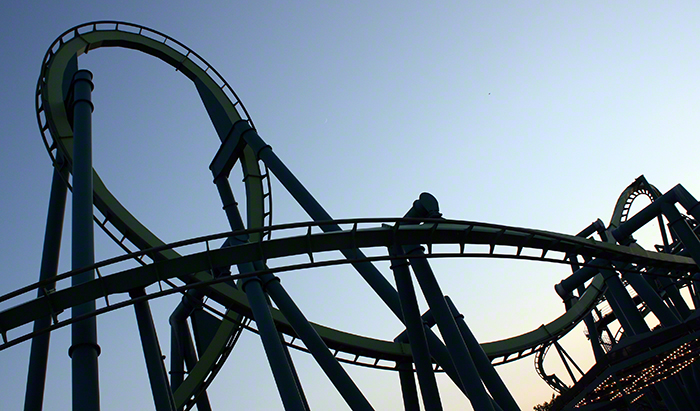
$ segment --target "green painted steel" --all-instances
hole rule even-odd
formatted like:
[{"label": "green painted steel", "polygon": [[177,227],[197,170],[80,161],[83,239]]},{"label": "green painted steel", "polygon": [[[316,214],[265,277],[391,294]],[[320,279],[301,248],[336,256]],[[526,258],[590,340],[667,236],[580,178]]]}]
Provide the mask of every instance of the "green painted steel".
[{"label": "green painted steel", "polygon": [[[216,179],[227,178],[234,164],[240,159],[246,194],[247,230],[219,234],[166,244],[133,216],[110,192],[93,169],[94,204],[102,215],[98,225],[127,251],[125,255],[33,284],[0,297],[0,302],[20,301],[0,313],[1,351],[33,337],[82,320],[129,305],[195,288],[227,309],[215,330],[208,331],[206,348],[200,346],[199,359],[173,394],[176,409],[190,407],[206,388],[221,367],[242,329],[247,327],[253,313],[245,293],[232,285],[235,279],[244,280],[315,267],[349,264],[357,266],[383,260],[406,259],[407,255],[365,257],[361,249],[373,247],[399,247],[414,244],[427,245],[426,258],[458,258],[479,257],[533,260],[571,265],[571,256],[581,256],[589,261],[602,260],[648,267],[649,272],[697,272],[698,264],[689,257],[552,232],[477,222],[425,218],[337,220],[272,226],[270,183],[266,166],[257,160],[265,145],[258,136],[250,142],[235,132],[236,124],[251,128],[252,123],[244,107],[226,81],[205,60],[181,43],[159,32],[130,23],[103,21],[77,26],[63,33],[50,48],[43,62],[37,89],[37,119],[51,159],[63,158],[69,169],[73,168],[74,138],[66,102],[71,79],[80,55],[102,48],[119,47],[149,54],[168,64],[191,80],[208,113],[222,144],[210,166]],[[516,360],[545,349],[574,328],[597,306],[607,288],[602,275],[597,274],[561,316],[525,334],[481,344],[484,353],[495,365]],[[410,345],[402,342],[381,340],[311,323],[314,330],[330,350],[355,356],[353,361],[337,357],[341,361],[371,367],[405,371],[412,361]],[[622,243],[642,217],[623,228],[633,199],[641,193],[657,200],[663,196],[641,176],[622,193],[616,205],[608,232]],[[61,312],[96,300],[162,283],[170,279],[180,279],[186,285],[145,295],[105,307],[75,319],[57,319]],[[25,292],[39,290],[53,282],[83,276],[92,269],[107,272],[115,264],[135,257],[143,266],[106,275],[28,301],[14,300]],[[298,339],[294,328],[281,312],[270,307],[271,323],[282,333]],[[259,261],[307,255],[310,262],[269,269]],[[259,271],[215,278],[212,269],[224,270],[233,265],[254,266]],[[319,216],[328,215],[295,178],[290,178],[297,188],[291,195],[307,196]],[[32,332],[16,330],[21,326],[44,318],[55,318],[55,324]],[[247,238],[247,242],[220,249],[209,249],[210,242],[233,237]],[[327,251],[342,251],[346,257],[335,260],[314,260],[314,254]],[[679,185],[671,195],[686,205],[697,202]],[[199,245],[202,251],[181,255],[177,250],[186,245]],[[350,228],[343,231],[313,232],[331,223],[340,230],[340,224]],[[453,252],[432,252],[433,245],[451,245]],[[466,246],[487,246],[488,252],[469,252]],[[298,228],[307,228],[307,235],[288,234]],[[127,240],[138,249],[128,249],[123,240]],[[386,298],[384,284],[378,294]],[[662,231],[666,249],[668,245],[666,232]],[[285,344],[304,350],[292,341]],[[144,255],[154,262],[143,264]],[[501,246],[510,246],[506,253]]]},{"label": "green painted steel", "polygon": [[[269,259],[335,250],[351,246],[364,247],[387,247],[396,241],[410,243],[453,244],[457,247],[463,244],[489,244],[497,236],[495,244],[517,246],[529,242],[526,248],[566,253],[576,249],[582,255],[596,255],[617,261],[633,261],[653,267],[657,266],[684,271],[695,270],[695,261],[687,257],[611,245],[593,240],[557,233],[471,222],[449,221],[419,226],[401,226],[396,230],[392,228],[371,228],[279,238],[190,254],[171,260],[166,260],[108,275],[81,286],[57,291],[48,298],[31,300],[0,312],[0,327],[6,332],[53,312],[66,309],[85,300],[102,298],[106,295],[127,292],[131,289],[150,285],[166,279],[180,277],[194,273],[194,280],[216,282],[210,289],[210,298],[244,313],[249,313],[244,294],[203,271],[211,266],[227,266],[240,262],[251,262],[265,258]],[[527,333],[507,339],[481,344],[490,359],[506,357],[535,348],[572,329],[592,308],[597,301],[603,288],[602,278],[596,277],[581,298],[566,313],[549,323]],[[348,353],[376,354],[375,358],[390,359],[404,356],[409,352],[406,345],[363,337],[316,325],[324,340],[335,342],[332,347],[345,344]],[[300,268],[349,263],[343,260],[318,262],[276,270],[280,272]],[[222,234],[172,244],[176,246],[189,245],[228,237],[231,233]],[[275,231],[291,228],[317,226],[315,222],[265,228]],[[1,302],[37,287],[41,282],[0,297]],[[350,223],[371,222],[394,222],[402,220],[359,219],[346,221]],[[108,260],[97,266],[104,267],[133,257],[133,255]],[[478,256],[500,258],[519,258],[516,254],[508,255],[483,253]],[[170,245],[139,253],[152,254],[171,249]],[[288,326],[280,313],[273,312],[276,323]],[[476,256],[457,252],[445,256],[462,257]],[[58,281],[76,273],[71,272],[55,277]],[[0,346],[0,350],[14,344],[10,341]],[[522,259],[538,259],[521,254]],[[390,256],[374,258],[389,260]],[[263,230],[248,230],[251,234]],[[555,261],[567,265],[564,259]]]}]

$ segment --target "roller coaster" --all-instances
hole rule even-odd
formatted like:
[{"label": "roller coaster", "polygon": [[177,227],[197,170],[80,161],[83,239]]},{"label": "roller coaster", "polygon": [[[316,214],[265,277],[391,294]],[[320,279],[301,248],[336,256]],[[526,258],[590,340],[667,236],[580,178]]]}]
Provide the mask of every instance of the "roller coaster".
[{"label": "roller coaster", "polygon": [[[211,410],[207,389],[245,331],[259,334],[283,407],[290,410],[311,410],[288,349],[310,353],[351,410],[374,409],[340,363],[397,372],[405,410],[444,409],[435,373],[445,373],[477,410],[520,410],[494,366],[533,356],[537,373],[559,394],[551,409],[603,410],[622,409],[692,410],[700,407],[700,369],[695,362],[700,346],[699,290],[700,242],[696,234],[700,213],[697,200],[680,185],[663,194],[641,176],[622,192],[607,226],[599,219],[574,235],[442,217],[436,198],[423,192],[403,217],[334,220],[261,138],[240,99],[221,75],[199,55],[168,35],[135,24],[103,20],[75,26],[57,38],[44,56],[36,91],[36,111],[39,128],[54,169],[39,281],[0,297],[6,309],[0,312],[1,351],[31,340],[25,410],[42,410],[50,332],[71,325],[73,410],[99,410],[97,319],[101,314],[133,306],[156,410]],[[231,231],[165,244],[114,198],[93,168],[91,154],[92,73],[78,68],[78,56],[109,46],[135,50],[159,58],[192,81],[221,141],[210,167]],[[572,273],[554,287],[564,306],[563,315],[525,334],[479,344],[452,300],[443,293],[431,267],[432,258],[476,258],[540,261],[565,265]],[[282,285],[278,275],[314,268],[350,265],[406,327],[393,341],[358,335],[309,321]],[[171,328],[169,366],[165,363],[148,302],[174,293],[183,296],[169,318]],[[272,225],[272,177],[284,187],[311,218],[310,222]],[[561,345],[560,339],[583,321],[596,362],[588,372],[581,369]],[[68,190],[72,191],[72,271],[58,274],[58,258]],[[103,262],[94,262],[94,227],[102,230],[125,252]],[[658,221],[661,242],[651,251],[638,245],[632,235],[646,224]],[[245,189],[245,223],[228,179],[236,164],[242,172]],[[544,364],[551,347],[558,353],[568,375],[547,374]],[[652,203],[634,215],[629,214],[634,198],[646,195]],[[389,261],[395,286],[374,266],[377,261]],[[421,314],[412,278],[416,280],[430,308]],[[136,265],[124,270],[120,264],[129,261]],[[383,248],[382,255],[366,252]]]}]

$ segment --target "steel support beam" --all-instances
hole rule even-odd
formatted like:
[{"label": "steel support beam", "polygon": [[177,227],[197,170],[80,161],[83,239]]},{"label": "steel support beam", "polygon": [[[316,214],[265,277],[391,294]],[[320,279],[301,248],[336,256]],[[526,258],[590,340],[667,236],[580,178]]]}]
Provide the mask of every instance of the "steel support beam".
[{"label": "steel support beam", "polygon": [[447,348],[456,366],[460,378],[463,383],[475,410],[494,410],[491,397],[486,391],[479,374],[448,306],[432,271],[423,253],[422,246],[403,246],[404,253],[408,255],[408,259],[429,306],[436,320],[438,328],[446,343]]},{"label": "steel support beam", "polygon": [[[154,402],[157,411],[175,411],[176,407],[170,386],[168,382],[166,369],[163,363],[163,357],[154,324],[149,304],[147,300],[143,300],[134,303],[134,308],[141,340],[147,370],[149,377]],[[146,295],[144,289],[129,292],[131,298],[137,298]]]},{"label": "steel support beam", "polygon": [[700,241],[695,234],[686,221],[681,215],[674,205],[665,203],[660,205],[663,213],[669,221],[669,225],[682,241],[685,248],[699,267],[700,265]]},{"label": "steel support beam", "polygon": [[171,338],[170,361],[170,382],[171,388],[174,392],[182,383],[185,375],[183,351],[178,339],[178,327],[171,324]]},{"label": "steel support beam", "polygon": [[[264,287],[304,344],[339,392],[349,406],[355,410],[369,410],[373,409],[367,400],[327,347],[321,338],[283,287],[278,278],[270,274],[264,274],[259,277],[261,282],[264,282]],[[218,175],[214,181],[218,190],[232,230],[244,229],[244,225],[228,180],[226,175]],[[243,265],[238,270],[250,270],[249,265]],[[244,242],[248,239],[237,238],[232,241]],[[258,262],[259,268],[263,268],[262,262]]]},{"label": "steel support beam", "polygon": [[[185,374],[184,369],[185,364],[187,369],[191,370],[196,366],[197,358],[194,345],[187,321],[186,320],[202,299],[203,293],[199,290],[193,289],[187,291],[169,319],[171,327],[171,389],[174,393],[183,382]],[[211,407],[206,390],[197,397],[196,402],[198,411],[211,411]]]},{"label": "steel support beam", "polygon": [[[267,357],[270,366],[282,401],[287,410],[306,410],[306,405],[298,388],[291,364],[274,323],[263,287],[262,280],[256,276],[242,280],[239,284],[241,289],[246,293]],[[224,210],[232,230],[238,230],[244,227],[235,199],[226,175],[220,175],[215,177],[214,181],[222,201]],[[244,273],[254,272],[255,268],[251,262],[238,265],[239,272]],[[233,238],[234,242],[246,242],[248,238]]]},{"label": "steel support beam", "polygon": [[626,272],[621,275],[623,276],[652,311],[662,325],[668,327],[673,325],[680,324],[680,321],[666,305],[661,298],[646,280],[639,273]]},{"label": "steel support beam", "polygon": [[[73,89],[73,134],[74,139],[73,172],[72,237],[72,269],[77,270],[94,264],[93,186],[92,147],[92,117],[93,105],[91,101],[91,93],[93,89],[92,74],[86,70],[80,70],[75,73],[72,85]],[[100,348],[97,343],[96,317],[95,316],[78,321],[72,325],[72,344],[69,351],[72,361],[72,399],[74,411],[96,411],[100,409],[98,359]],[[92,313],[95,309],[95,300],[73,307],[72,314],[73,318]],[[72,277],[72,286],[77,286],[95,279],[94,270],[89,270]]]},{"label": "steel support beam", "polygon": [[639,312],[635,304],[615,271],[610,267],[600,269],[608,288],[606,295],[611,306],[627,335],[636,335],[651,331]]},{"label": "steel support beam", "polygon": [[[39,281],[50,280],[57,274],[67,195],[68,167],[64,164],[63,159],[59,157],[54,167],[42,256]],[[24,407],[24,411],[38,411],[42,409],[43,403],[50,336],[49,331],[36,336],[32,339]],[[52,318],[46,317],[35,321],[33,331],[37,332],[50,326]],[[38,299],[53,291],[56,283],[50,283],[38,290]]]},{"label": "steel support beam", "polygon": [[397,365],[400,381],[404,406],[405,411],[420,411],[420,408],[413,370],[410,362],[404,362]]},{"label": "steel support beam", "polygon": [[[442,410],[442,406],[430,355],[424,327],[421,316],[407,261],[403,259],[393,259],[391,267],[394,274],[396,284],[401,301],[401,306],[412,355],[416,368],[416,372],[421,389],[424,407],[429,410]],[[397,246],[390,254],[396,255],[400,253]],[[412,370],[409,377],[413,379]],[[402,376],[402,387],[404,378],[409,378]]]},{"label": "steel support beam", "polygon": [[[333,219],[274,153],[270,146],[266,144],[253,128],[249,126],[247,122],[243,120],[235,123],[231,132],[238,135],[245,140],[256,153],[259,159],[263,161],[280,182],[314,221],[329,221]],[[366,262],[352,262],[353,266],[368,284],[396,316],[401,320],[402,317],[398,293],[372,263]],[[446,348],[440,339],[430,330],[426,330],[426,334],[432,355],[449,376],[462,391],[467,393],[458,376]],[[340,251],[347,259],[362,259],[367,258],[360,249],[345,249]],[[334,223],[319,225],[324,232],[342,231],[341,227]]]},{"label": "steel support beam", "polygon": [[[290,353],[288,346],[284,344],[284,334],[278,331],[279,338],[283,348],[289,365],[296,384],[296,386],[304,406],[304,410],[309,411],[310,407],[307,399],[304,392],[303,387],[300,380]],[[270,303],[268,300],[268,304]]]},{"label": "steel support beam", "polygon": [[263,281],[267,280],[265,287],[270,296],[314,358],[349,406],[354,410],[372,410],[373,408],[354,382],[342,367],[301,311],[284,289],[278,278],[268,274],[260,277]]},{"label": "steel support beam", "polygon": [[288,410],[304,410],[305,406],[298,389],[283,347],[274,324],[261,282],[258,278],[252,277],[241,282],[241,288],[246,293],[258,330],[270,366],[284,407]]},{"label": "steel support beam", "polygon": [[463,339],[475,364],[476,368],[486,387],[493,398],[504,411],[520,411],[520,408],[496,371],[494,367],[464,320],[464,315],[462,315],[449,297],[445,296],[445,300],[458,326]]}]

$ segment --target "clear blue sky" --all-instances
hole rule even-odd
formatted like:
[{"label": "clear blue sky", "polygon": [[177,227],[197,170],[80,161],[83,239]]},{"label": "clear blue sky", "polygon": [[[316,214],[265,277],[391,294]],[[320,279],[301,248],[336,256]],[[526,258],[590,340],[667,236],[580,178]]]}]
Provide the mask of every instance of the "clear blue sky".
[{"label": "clear blue sky", "polygon": [[[38,2],[5,5],[0,20],[2,149],[0,155],[0,253],[2,294],[37,280],[52,169],[35,124],[34,93],[43,55],[56,36],[76,24],[99,19],[123,20],[151,27],[182,41],[212,63],[240,95],[263,138],[335,218],[402,216],[422,190],[437,196],[445,217],[576,233],[598,217],[608,223],[617,195],[641,173],[664,192],[679,182],[699,196],[695,135],[700,118],[695,114],[700,96],[698,42],[699,6],[692,2],[605,2],[501,2],[484,6],[457,2],[430,3],[409,1],[361,2],[207,2],[205,6],[187,2]],[[193,86],[180,74],[151,57],[124,50],[98,50],[82,58],[80,65],[94,72],[94,116],[95,166],[112,191],[131,211],[166,242],[228,229],[208,168],[218,142]],[[495,261],[444,261],[433,263],[440,281],[458,305],[479,340],[489,341],[526,332],[558,316],[563,308],[552,287],[567,275],[567,267]],[[282,282],[311,320],[350,331],[392,340],[402,326],[351,269],[327,269],[282,276]],[[98,319],[103,410],[153,409],[132,309],[127,309]],[[215,408],[280,409],[280,403],[257,336],[246,334],[209,392]],[[46,409],[70,408],[69,330],[53,333]],[[551,397],[550,389],[536,376],[531,357],[498,370],[524,410]],[[22,407],[29,343],[0,353],[3,409]],[[399,409],[401,399],[395,374],[354,368],[351,373],[376,409]],[[344,405],[311,358],[293,354],[314,409],[340,409]],[[276,223],[309,220],[278,184],[274,189]],[[167,317],[178,301],[167,299],[153,304],[162,345],[168,355]],[[591,358],[580,328],[563,343],[587,368]],[[444,402],[454,408],[467,405],[446,382]],[[98,238],[98,259],[112,257],[118,250]],[[64,247],[62,270],[69,270],[68,245]]]}]

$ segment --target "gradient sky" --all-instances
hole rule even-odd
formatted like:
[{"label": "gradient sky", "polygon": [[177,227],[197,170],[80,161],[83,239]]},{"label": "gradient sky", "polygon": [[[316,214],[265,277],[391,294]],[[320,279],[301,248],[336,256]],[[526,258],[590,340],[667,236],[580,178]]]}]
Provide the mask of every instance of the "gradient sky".
[{"label": "gradient sky", "polygon": [[[72,26],[94,20],[124,20],[160,30],[196,50],[228,80],[247,108],[260,134],[334,218],[402,216],[423,190],[436,195],[444,217],[514,225],[574,234],[599,217],[607,223],[619,193],[641,173],[664,193],[678,183],[700,196],[694,138],[700,117],[695,114],[700,94],[698,40],[699,6],[693,2],[536,2],[500,2],[482,6],[456,2],[295,2],[136,2],[37,1],[4,5],[0,18],[0,33],[3,148],[0,152],[0,229],[1,295],[37,280],[52,170],[35,121],[34,95],[41,62],[52,40]],[[208,167],[219,143],[193,86],[186,78],[154,58],[128,50],[99,49],[80,59],[80,66],[94,72],[94,165],[116,197],[165,242],[225,231],[228,227]],[[526,332],[554,319],[564,309],[552,286],[568,275],[568,267],[532,263],[472,260],[432,262],[439,279],[480,341],[491,341]],[[283,284],[310,320],[353,332],[391,340],[403,327],[350,268],[332,268],[282,275]],[[132,309],[126,309],[98,318],[102,410],[153,409]],[[209,391],[215,409],[281,409],[281,405],[257,335],[246,333]],[[69,329],[53,333],[45,409],[70,408]],[[538,378],[530,357],[498,369],[524,411],[549,398],[552,390]],[[22,408],[29,343],[0,352],[3,410]],[[352,367],[350,373],[376,409],[399,409],[402,403],[396,374]],[[343,409],[345,405],[310,357],[292,353],[313,409]],[[309,220],[279,184],[273,186],[275,223]],[[169,355],[167,317],[178,302],[171,298],[152,303],[164,352]],[[591,353],[579,326],[562,343],[585,368],[591,365]],[[443,400],[449,409],[469,407],[450,382],[443,382]],[[119,251],[100,236],[96,258],[114,257]],[[65,234],[61,271],[69,271],[69,231]],[[547,370],[562,370],[556,358],[549,359]],[[231,179],[239,199],[243,192],[234,175]],[[378,265],[388,275],[388,265]]]}]

